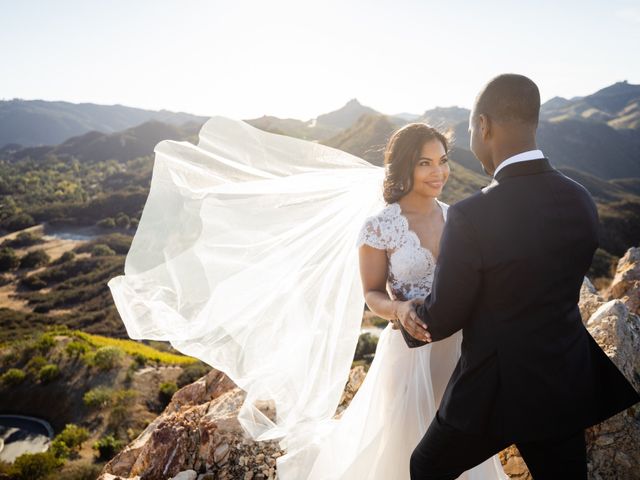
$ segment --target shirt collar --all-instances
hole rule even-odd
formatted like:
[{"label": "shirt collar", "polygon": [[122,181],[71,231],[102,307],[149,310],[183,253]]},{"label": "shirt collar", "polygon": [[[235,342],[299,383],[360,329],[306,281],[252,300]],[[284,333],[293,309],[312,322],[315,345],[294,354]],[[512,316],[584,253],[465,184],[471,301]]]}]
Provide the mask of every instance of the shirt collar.
[{"label": "shirt collar", "polygon": [[508,158],[498,165],[493,175],[494,178],[500,170],[508,165],[519,162],[532,160],[545,158],[543,152],[539,150],[533,150],[522,152]]}]

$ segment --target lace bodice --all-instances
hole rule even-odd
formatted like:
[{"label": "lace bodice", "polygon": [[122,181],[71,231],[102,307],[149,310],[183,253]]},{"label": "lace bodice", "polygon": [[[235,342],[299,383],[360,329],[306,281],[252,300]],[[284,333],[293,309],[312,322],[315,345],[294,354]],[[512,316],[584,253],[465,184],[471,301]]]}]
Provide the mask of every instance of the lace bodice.
[{"label": "lace bodice", "polygon": [[[400,205],[395,202],[386,206],[378,213],[366,219],[360,231],[356,242],[358,247],[365,243],[376,248],[386,250],[388,267],[387,290],[392,299],[407,300],[418,297],[424,297],[430,292],[435,269],[435,260],[432,253],[426,248],[421,246],[420,239],[414,231],[410,230],[407,218],[402,214]],[[448,205],[439,201],[445,221]]]}]

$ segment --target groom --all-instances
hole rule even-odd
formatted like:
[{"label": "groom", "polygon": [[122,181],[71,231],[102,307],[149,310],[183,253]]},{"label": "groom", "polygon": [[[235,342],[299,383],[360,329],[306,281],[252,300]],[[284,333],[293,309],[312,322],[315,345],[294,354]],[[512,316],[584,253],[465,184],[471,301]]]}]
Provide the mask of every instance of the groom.
[{"label": "groom", "polygon": [[412,454],[410,466],[412,480],[453,479],[515,442],[534,479],[587,479],[584,429],[600,422],[640,401],[640,397],[583,326],[577,303],[581,286],[598,244],[598,218],[596,206],[585,188],[556,170],[535,144],[541,96],[535,83],[522,75],[506,74],[492,79],[477,96],[470,118],[470,147],[488,174],[493,174],[493,181],[481,191],[449,208],[431,294],[414,311],[410,305],[399,313],[401,330],[409,348],[444,339],[463,328],[462,353],[448,384],[436,416]]}]

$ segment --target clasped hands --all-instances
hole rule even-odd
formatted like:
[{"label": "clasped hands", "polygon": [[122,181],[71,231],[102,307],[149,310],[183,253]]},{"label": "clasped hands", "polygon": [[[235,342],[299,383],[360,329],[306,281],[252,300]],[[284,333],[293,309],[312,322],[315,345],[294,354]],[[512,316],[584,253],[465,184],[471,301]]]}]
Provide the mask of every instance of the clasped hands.
[{"label": "clasped hands", "polygon": [[404,329],[408,333],[414,338],[422,341],[431,342],[431,336],[425,323],[420,320],[415,309],[416,306],[424,303],[424,299],[419,298],[415,298],[407,301],[396,301],[397,306],[396,311],[397,320],[393,321],[393,329],[397,329],[401,328],[395,322],[399,321]]}]

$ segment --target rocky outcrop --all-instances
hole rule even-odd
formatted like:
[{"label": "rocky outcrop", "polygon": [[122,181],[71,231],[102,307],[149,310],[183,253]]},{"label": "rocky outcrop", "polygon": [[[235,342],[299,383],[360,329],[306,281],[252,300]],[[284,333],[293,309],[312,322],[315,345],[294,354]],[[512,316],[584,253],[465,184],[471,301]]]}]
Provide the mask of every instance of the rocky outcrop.
[{"label": "rocky outcrop", "polygon": [[606,293],[608,300],[619,299],[623,301],[631,313],[640,315],[640,247],[629,249],[623,257],[619,260],[614,278]]},{"label": "rocky outcrop", "polygon": [[[105,466],[99,480],[133,479],[144,480],[275,479],[276,458],[283,454],[276,442],[254,442],[244,432],[237,419],[237,415],[246,395],[222,372],[212,370],[208,375],[176,392],[167,408],[129,445]],[[640,249],[632,249],[620,260],[615,278],[606,292],[599,293],[587,279],[581,290],[580,309],[584,323],[596,341],[636,388],[640,391],[640,319],[637,314],[640,300]],[[636,406],[586,431],[590,480],[640,479],[640,407]],[[512,446],[499,454],[506,472],[513,479],[528,480],[532,478],[516,447]],[[336,415],[340,416],[359,388],[366,375],[364,367],[355,367],[351,372]],[[273,421],[274,409],[266,402],[258,408]]]}]

